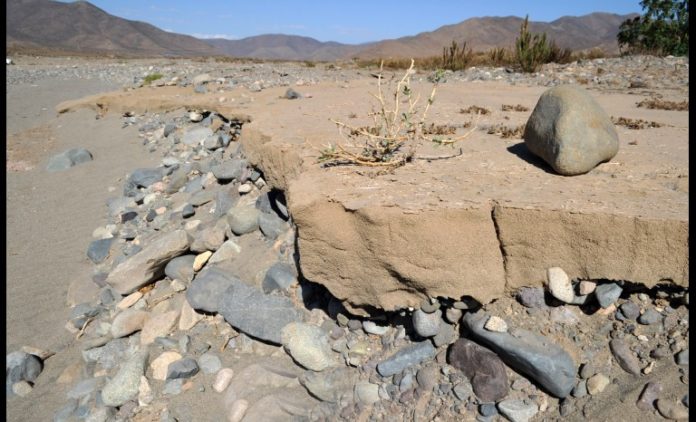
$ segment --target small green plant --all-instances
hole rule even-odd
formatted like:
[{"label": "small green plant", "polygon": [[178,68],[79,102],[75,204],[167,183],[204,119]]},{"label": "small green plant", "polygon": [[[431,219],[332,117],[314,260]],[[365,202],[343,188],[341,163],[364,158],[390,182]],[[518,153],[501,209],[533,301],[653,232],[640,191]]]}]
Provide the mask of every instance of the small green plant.
[{"label": "small green plant", "polygon": [[493,48],[488,51],[487,56],[488,62],[492,65],[497,67],[506,65],[510,64],[513,60],[512,54],[507,48],[503,47]]},{"label": "small green plant", "polygon": [[315,62],[309,60],[305,60],[303,63],[305,67],[309,68],[313,68],[317,65],[316,64]]},{"label": "small green plant", "polygon": [[471,63],[473,56],[472,50],[467,48],[467,44],[465,40],[460,47],[457,42],[453,40],[449,48],[443,47],[442,62],[441,68],[454,71],[461,70],[465,70]]},{"label": "small green plant", "polygon": [[[377,86],[378,92],[372,95],[377,101],[378,109],[374,109],[369,115],[373,120],[373,126],[356,127],[331,118],[345,142],[330,144],[322,151],[318,161],[326,165],[337,165],[348,164],[387,168],[396,168],[413,160],[417,148],[423,140],[441,145],[451,145],[465,138],[474,131],[475,127],[462,136],[450,137],[450,133],[439,135],[429,135],[431,127],[426,126],[425,120],[434,101],[438,85],[442,78],[442,72],[436,72],[439,76],[434,78],[432,91],[423,105],[420,100],[420,95],[415,95],[411,87],[411,77],[416,73],[414,67],[415,60],[411,59],[411,64],[397,83],[391,96],[392,100],[386,99],[383,87],[383,78],[384,62],[380,64]],[[448,132],[443,127],[442,132]]]},{"label": "small green plant", "polygon": [[163,78],[163,76],[165,76],[159,73],[154,73],[146,76],[143,81],[143,85],[148,85],[154,81]]},{"label": "small green plant", "polygon": [[550,47],[547,41],[545,33],[539,34],[532,34],[528,28],[528,14],[520,27],[520,34],[516,40],[516,57],[519,65],[523,72],[531,73],[537,71],[540,66],[548,61],[551,51]]}]

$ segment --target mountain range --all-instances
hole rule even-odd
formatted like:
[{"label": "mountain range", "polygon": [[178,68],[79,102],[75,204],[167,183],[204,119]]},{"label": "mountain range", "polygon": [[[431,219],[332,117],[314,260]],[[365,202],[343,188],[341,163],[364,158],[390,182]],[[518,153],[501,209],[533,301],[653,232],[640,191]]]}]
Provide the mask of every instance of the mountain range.
[{"label": "mountain range", "polygon": [[[334,42],[322,42],[312,38],[281,34],[265,34],[236,40],[220,39],[199,39],[192,36],[164,31],[148,23],[124,19],[110,14],[86,1],[67,3],[50,0],[7,0],[7,29],[6,50],[11,51],[57,51],[65,53],[94,54],[109,54],[127,56],[227,56],[264,59],[329,61],[355,58],[424,57],[442,54],[442,48],[454,41],[464,42],[476,52],[496,47],[513,47],[523,19],[515,16],[470,18],[457,24],[443,26],[434,30],[400,38],[353,45]],[[619,52],[616,37],[620,24],[637,14],[621,15],[597,12],[577,17],[565,16],[550,22],[529,22],[531,32],[546,32],[548,39],[555,41],[558,46],[575,50],[600,48],[609,54]]]}]

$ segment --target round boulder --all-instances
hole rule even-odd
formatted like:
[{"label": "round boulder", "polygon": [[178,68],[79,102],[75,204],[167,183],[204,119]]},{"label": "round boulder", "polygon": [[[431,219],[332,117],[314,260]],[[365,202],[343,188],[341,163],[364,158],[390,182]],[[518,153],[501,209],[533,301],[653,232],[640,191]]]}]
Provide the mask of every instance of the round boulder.
[{"label": "round boulder", "polygon": [[540,157],[561,175],[577,175],[587,173],[600,163],[608,161],[616,155],[619,147],[618,136],[610,117],[586,91],[572,86],[565,85],[552,88],[542,94],[526,125],[523,137],[526,146],[531,152]]}]

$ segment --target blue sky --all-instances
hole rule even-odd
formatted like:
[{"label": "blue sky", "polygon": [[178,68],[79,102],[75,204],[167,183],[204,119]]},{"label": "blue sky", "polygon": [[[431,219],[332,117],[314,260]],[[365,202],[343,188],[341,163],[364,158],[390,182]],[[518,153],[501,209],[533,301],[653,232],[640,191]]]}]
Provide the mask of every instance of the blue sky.
[{"label": "blue sky", "polygon": [[551,1],[479,0],[475,1],[455,0],[401,0],[359,0],[329,1],[312,0],[304,1],[258,0],[228,1],[218,0],[202,1],[180,0],[88,0],[93,4],[111,14],[127,19],[147,22],[165,30],[206,38],[214,36],[235,39],[267,33],[278,33],[308,36],[323,41],[335,41],[352,44],[400,37],[433,30],[443,25],[458,23],[471,17],[492,16],[521,16],[529,14],[531,21],[551,21],[562,16],[578,16],[597,11],[623,14],[642,11],[638,0],[613,0]]}]

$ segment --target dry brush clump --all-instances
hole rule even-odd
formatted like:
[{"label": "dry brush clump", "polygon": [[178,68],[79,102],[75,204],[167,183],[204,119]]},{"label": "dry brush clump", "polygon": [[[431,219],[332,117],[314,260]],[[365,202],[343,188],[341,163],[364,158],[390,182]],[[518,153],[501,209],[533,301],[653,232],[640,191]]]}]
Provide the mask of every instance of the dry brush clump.
[{"label": "dry brush clump", "polygon": [[401,166],[414,159],[416,150],[424,141],[442,145],[452,145],[470,135],[476,128],[476,126],[463,135],[457,136],[446,126],[438,127],[425,124],[428,113],[434,101],[438,85],[442,77],[442,71],[437,72],[436,78],[431,78],[433,86],[430,94],[425,102],[421,102],[421,94],[415,95],[411,87],[411,79],[415,72],[413,58],[410,66],[398,81],[390,98],[386,96],[383,84],[383,63],[378,74],[377,93],[372,95],[377,101],[377,106],[369,115],[373,120],[373,126],[354,126],[338,120],[332,119],[344,141],[328,145],[321,153],[318,161],[324,165],[357,165],[394,168]]},{"label": "dry brush clump", "polygon": [[671,110],[676,111],[688,111],[688,101],[677,102],[658,99],[659,98],[651,98],[640,101],[636,104],[639,108],[643,107],[649,109]]},{"label": "dry brush clump", "polygon": [[636,129],[634,130],[649,128],[658,128],[663,126],[661,123],[639,119],[634,119],[623,117],[614,118],[616,117],[611,117],[613,124],[623,126],[629,129]]}]

